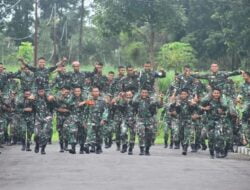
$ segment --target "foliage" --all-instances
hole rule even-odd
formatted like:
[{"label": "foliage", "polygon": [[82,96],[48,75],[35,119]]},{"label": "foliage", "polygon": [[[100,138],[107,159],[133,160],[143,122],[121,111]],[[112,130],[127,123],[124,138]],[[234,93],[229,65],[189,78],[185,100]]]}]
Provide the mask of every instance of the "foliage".
[{"label": "foliage", "polygon": [[20,46],[19,47],[18,53],[18,57],[22,57],[28,62],[32,62],[33,60],[33,47],[31,43],[29,42],[22,42]]},{"label": "foliage", "polygon": [[197,63],[197,60],[195,56],[195,52],[191,45],[187,43],[178,42],[174,42],[172,43],[166,44],[162,46],[159,53],[158,58],[160,65],[164,68],[169,68],[179,72],[181,71],[184,65],[191,65],[191,66]]}]

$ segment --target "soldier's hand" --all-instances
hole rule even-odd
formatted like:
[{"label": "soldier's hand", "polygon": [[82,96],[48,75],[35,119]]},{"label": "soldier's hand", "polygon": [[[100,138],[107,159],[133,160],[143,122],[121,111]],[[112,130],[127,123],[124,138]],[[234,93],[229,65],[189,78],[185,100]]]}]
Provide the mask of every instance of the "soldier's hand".
[{"label": "soldier's hand", "polygon": [[81,101],[78,105],[79,107],[85,105],[86,103],[84,100],[82,103]]},{"label": "soldier's hand", "polygon": [[106,121],[105,123],[105,120],[101,120],[100,124],[101,126],[105,125]]},{"label": "soldier's hand", "polygon": [[35,100],[35,96],[34,95],[30,95],[28,98],[28,100]]},{"label": "soldier's hand", "polygon": [[24,108],[24,110],[23,108],[24,112],[32,112],[32,108]]},{"label": "soldier's hand", "polygon": [[49,95],[47,98],[47,100],[51,102],[52,101],[55,99],[54,96]]},{"label": "soldier's hand", "polygon": [[219,114],[222,114],[223,112],[223,110],[219,108],[218,111]]},{"label": "soldier's hand", "polygon": [[209,106],[205,106],[207,107],[202,107],[203,110],[207,111],[211,109],[211,107]]}]

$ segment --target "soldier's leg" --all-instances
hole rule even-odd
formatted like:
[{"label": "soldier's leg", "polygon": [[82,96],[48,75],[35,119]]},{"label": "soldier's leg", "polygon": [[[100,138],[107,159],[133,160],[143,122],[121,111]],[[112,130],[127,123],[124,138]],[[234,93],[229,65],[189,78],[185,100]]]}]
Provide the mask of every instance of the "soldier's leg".
[{"label": "soldier's leg", "polygon": [[151,125],[147,125],[145,128],[145,155],[150,155],[150,152],[149,152],[151,145],[154,134],[154,127],[156,126]]},{"label": "soldier's leg", "polygon": [[115,119],[114,121],[115,133],[116,139],[117,151],[120,151],[121,139],[121,120]]},{"label": "soldier's leg", "polygon": [[31,139],[34,132],[34,123],[33,118],[28,118],[27,123],[27,138],[26,151],[31,151],[30,144],[31,146]]},{"label": "soldier's leg", "polygon": [[183,150],[182,154],[185,155],[187,155],[187,152],[191,137],[191,125],[190,121],[189,121],[185,122],[185,123],[182,130],[183,130],[183,138],[182,142]]},{"label": "soldier's leg", "polygon": [[173,133],[173,141],[175,146],[174,149],[179,149],[180,147],[180,128],[178,124],[177,119],[174,119],[173,121],[172,119],[171,126]]},{"label": "soldier's leg", "polygon": [[80,123],[78,127],[78,142],[80,146],[80,150],[79,153],[82,154],[84,153],[84,147],[86,140],[86,128],[83,123]]},{"label": "soldier's leg", "polygon": [[128,137],[128,126],[126,122],[124,120],[121,125],[121,136],[122,148],[121,153],[123,153],[127,152]]},{"label": "soldier's leg", "polygon": [[129,147],[128,154],[131,155],[133,154],[133,150],[135,142],[136,134],[136,129],[135,122],[131,122],[128,127],[129,127]]},{"label": "soldier's leg", "polygon": [[41,154],[46,154],[45,149],[48,142],[50,138],[50,131],[52,127],[52,117],[46,117],[44,124],[43,124],[40,138]]},{"label": "soldier's leg", "polygon": [[196,145],[195,147],[196,143],[196,123],[194,122],[192,122],[192,125],[190,131],[190,140],[191,148],[191,152],[197,152],[196,149]]},{"label": "soldier's leg", "polygon": [[167,148],[168,147],[169,133],[170,132],[169,127],[169,123],[167,122],[165,123],[164,124],[164,148]]},{"label": "soldier's leg", "polygon": [[102,134],[102,126],[94,126],[94,128],[96,139],[95,138],[96,146],[96,154],[98,154],[102,153],[102,149],[101,146],[103,137]]},{"label": "soldier's leg", "polygon": [[35,121],[34,135],[35,147],[34,152],[37,153],[39,152],[40,144],[39,145],[41,131],[42,127],[42,123],[38,121]]},{"label": "soldier's leg", "polygon": [[217,124],[216,122],[215,131],[215,145],[216,157],[219,158],[223,157],[224,152],[225,148],[225,139],[223,130],[222,130],[224,123],[220,122],[218,122]]},{"label": "soldier's leg", "polygon": [[0,118],[0,148],[2,148],[2,144],[4,139],[4,120]]},{"label": "soldier's leg", "polygon": [[140,151],[140,155],[144,155],[145,154],[144,150],[145,146],[145,126],[142,122],[138,122],[137,125],[137,131],[139,142]]},{"label": "soldier's leg", "polygon": [[89,147],[94,145],[95,144],[96,136],[94,129],[94,126],[92,124],[88,124],[87,132],[87,136],[85,145],[85,149],[86,153],[89,153],[90,152]]},{"label": "soldier's leg", "polygon": [[20,123],[20,138],[22,146],[21,150],[24,151],[25,151],[26,147],[26,138],[27,128],[27,124],[25,120],[25,118],[21,118]]},{"label": "soldier's leg", "polygon": [[71,146],[71,150],[70,148],[69,153],[74,154],[76,153],[76,149],[74,148],[76,148],[77,140],[78,129],[79,123],[77,122],[72,121],[74,120],[70,120],[69,123],[66,124],[66,125],[68,129],[69,134],[68,135],[68,141]]},{"label": "soldier's leg", "polygon": [[209,128],[208,131],[208,145],[210,153],[211,158],[214,158],[215,142],[215,130],[213,128]]},{"label": "soldier's leg", "polygon": [[56,126],[58,133],[59,137],[60,151],[60,152],[64,152],[64,141],[63,126],[63,121],[64,121],[62,116],[57,115],[57,126]]},{"label": "soldier's leg", "polygon": [[152,132],[152,145],[156,144],[155,143],[155,142],[157,135],[158,129],[158,125],[157,120],[155,115],[152,119],[153,119],[153,122],[152,127],[153,125]]}]

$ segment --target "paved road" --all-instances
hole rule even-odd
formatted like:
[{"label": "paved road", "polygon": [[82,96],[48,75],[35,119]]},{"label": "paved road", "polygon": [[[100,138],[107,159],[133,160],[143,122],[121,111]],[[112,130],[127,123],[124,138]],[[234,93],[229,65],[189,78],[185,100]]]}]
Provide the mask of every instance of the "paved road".
[{"label": "paved road", "polygon": [[169,189],[174,190],[215,190],[250,190],[250,158],[236,154],[230,154],[228,159],[209,159],[208,152],[190,153],[186,157],[182,156],[180,150],[171,150],[162,148],[162,146],[153,146],[151,152],[152,156],[139,156],[137,147],[133,156],[116,152],[114,148],[108,150],[104,150],[104,154],[98,155],[94,154],[86,155],[63,153],[58,153],[58,144],[48,146],[46,155],[35,154],[34,152],[21,152],[19,146],[8,147],[1,149],[2,153],[0,156],[0,190],[72,190],[76,189],[95,190],[141,190],[165,190]]}]

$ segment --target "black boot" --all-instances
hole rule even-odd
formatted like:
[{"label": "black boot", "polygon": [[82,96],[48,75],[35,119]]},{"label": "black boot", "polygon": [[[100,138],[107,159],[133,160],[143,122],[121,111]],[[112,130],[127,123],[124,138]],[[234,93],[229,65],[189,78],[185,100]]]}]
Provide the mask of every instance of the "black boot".
[{"label": "black boot", "polygon": [[84,145],[80,145],[80,150],[79,154],[84,154]]},{"label": "black boot", "polygon": [[102,145],[97,144],[96,147],[96,154],[101,154],[102,153],[101,146]]},{"label": "black boot", "polygon": [[207,145],[206,144],[202,144],[202,149],[204,152],[207,148]]},{"label": "black boot", "polygon": [[191,144],[191,148],[192,150],[190,151],[194,153],[197,152],[196,145],[195,144]]},{"label": "black boot", "polygon": [[175,146],[174,149],[180,149],[180,143],[179,142],[175,142]]},{"label": "black boot", "polygon": [[144,149],[144,147],[140,147],[140,154],[138,155],[144,155],[145,154]]},{"label": "black boot", "polygon": [[133,155],[133,153],[134,143],[130,143],[129,146],[128,155]]},{"label": "black boot", "polygon": [[52,140],[51,137],[48,141],[48,144],[52,144]]},{"label": "black boot", "polygon": [[182,155],[187,155],[187,151],[188,145],[183,145],[183,150]]},{"label": "black boot", "polygon": [[148,145],[145,150],[145,155],[150,156],[150,152],[149,151],[150,147]]},{"label": "black boot", "polygon": [[41,149],[41,154],[44,155],[47,153],[45,151],[46,145],[43,145]]},{"label": "black boot", "polygon": [[171,142],[169,148],[169,149],[173,149],[173,142]]},{"label": "black boot", "polygon": [[127,152],[127,144],[123,144],[122,148],[121,153],[123,153]]},{"label": "black boot", "polygon": [[73,147],[69,150],[69,153],[74,154],[76,153],[75,146],[77,145],[73,143],[71,146]]},{"label": "black boot", "polygon": [[110,147],[109,145],[108,138],[105,138],[104,143],[105,143],[105,147],[106,149]]},{"label": "black boot", "polygon": [[210,158],[213,159],[214,159],[214,150],[209,150],[210,152]]},{"label": "black boot", "polygon": [[120,151],[120,143],[116,143],[117,147],[117,149],[115,150]]},{"label": "black boot", "polygon": [[62,141],[60,144],[60,152],[63,153],[64,151],[64,147]]},{"label": "black boot", "polygon": [[21,151],[25,151],[25,146],[26,148],[25,143],[25,141],[23,139],[22,144],[22,146]]},{"label": "black boot", "polygon": [[96,152],[96,150],[95,145],[91,145],[90,153],[91,152],[92,153]]},{"label": "black boot", "polygon": [[30,148],[30,142],[28,142],[26,147],[26,151],[32,151]]},{"label": "black boot", "polygon": [[68,146],[68,142],[65,142],[64,150],[67,151],[69,151]]},{"label": "black boot", "polygon": [[35,146],[34,152],[37,153],[39,152],[39,144],[37,142]]},{"label": "black boot", "polygon": [[89,145],[85,145],[84,150],[86,154],[89,154],[89,152],[90,154]]}]

